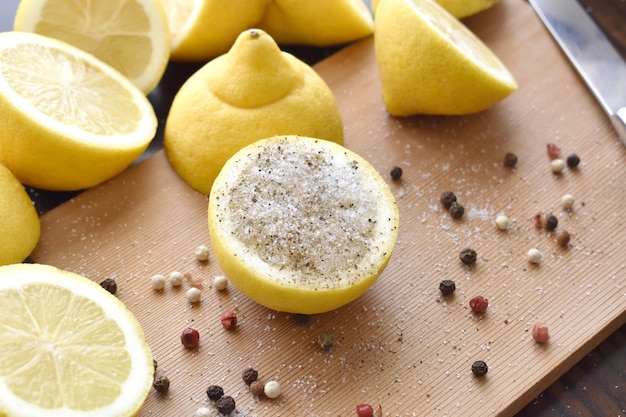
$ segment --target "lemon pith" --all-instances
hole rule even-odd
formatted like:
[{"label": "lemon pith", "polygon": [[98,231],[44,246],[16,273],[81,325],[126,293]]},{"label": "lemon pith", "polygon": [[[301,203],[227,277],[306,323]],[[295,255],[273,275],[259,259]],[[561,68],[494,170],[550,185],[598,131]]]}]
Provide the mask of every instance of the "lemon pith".
[{"label": "lemon pith", "polygon": [[394,246],[398,228],[398,214],[395,200],[384,181],[367,161],[340,145],[319,139],[293,136],[281,136],[258,141],[240,151],[229,160],[216,180],[209,196],[209,231],[218,262],[237,288],[254,300],[272,309],[294,313],[312,314],[333,310],[355,299],[371,286],[386,266]]},{"label": "lemon pith", "polygon": [[9,416],[57,416],[92,417],[104,415],[113,416],[132,416],[138,411],[151,387],[153,370],[151,354],[138,322],[119,300],[95,283],[79,275],[50,266],[37,264],[16,264],[0,267],[0,303],[4,312],[0,320],[0,364],[0,413]]}]

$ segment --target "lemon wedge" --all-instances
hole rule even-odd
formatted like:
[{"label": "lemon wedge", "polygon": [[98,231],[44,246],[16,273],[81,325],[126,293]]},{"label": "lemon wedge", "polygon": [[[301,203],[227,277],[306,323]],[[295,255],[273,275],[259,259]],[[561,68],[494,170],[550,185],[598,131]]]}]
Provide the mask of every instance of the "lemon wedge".
[{"label": "lemon wedge", "polygon": [[365,159],[336,143],[313,138],[289,135],[262,139],[240,150],[226,163],[215,181],[209,197],[208,222],[211,241],[219,265],[237,288],[247,296],[268,308],[289,313],[314,314],[334,310],[358,298],[375,282],[388,263],[397,238],[399,215],[395,200],[385,181]]},{"label": "lemon wedge", "polygon": [[135,415],[142,405],[151,387],[153,379],[153,359],[140,326],[132,314],[120,301],[97,284],[79,275],[50,266],[37,264],[14,264],[0,267],[0,304],[3,312],[0,319],[0,415],[8,417],[95,417],[99,416],[124,417]]}]

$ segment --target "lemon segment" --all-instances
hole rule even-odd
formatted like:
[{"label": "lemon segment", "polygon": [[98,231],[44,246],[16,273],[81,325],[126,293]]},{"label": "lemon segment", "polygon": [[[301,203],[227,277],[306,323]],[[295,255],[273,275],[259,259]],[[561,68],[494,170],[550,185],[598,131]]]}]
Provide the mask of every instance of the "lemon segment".
[{"label": "lemon segment", "polygon": [[229,50],[241,32],[254,26],[262,18],[268,0],[230,0],[225,2],[221,0],[162,0],[168,17],[171,33],[170,47],[171,60],[185,62],[199,62],[206,61],[223,54]]},{"label": "lemon segment", "polygon": [[362,0],[321,0],[311,1],[289,0],[274,0],[269,2],[262,20],[258,23],[258,27],[266,31],[280,44],[311,45],[321,47],[331,46],[345,43],[369,36],[373,34],[373,19],[371,13]]},{"label": "lemon segment", "polygon": [[396,116],[406,116],[416,114],[460,115],[478,112],[487,109],[517,89],[517,83],[506,67],[486,45],[459,21],[431,0],[381,0],[377,8],[375,30],[375,49],[384,102],[389,113]]},{"label": "lemon segment", "polygon": [[265,32],[259,29],[251,29],[241,33],[229,52],[207,63],[195,73],[181,86],[174,99],[167,118],[164,135],[164,145],[167,156],[173,168],[188,184],[201,193],[208,194],[214,180],[224,164],[235,152],[254,141],[279,134],[295,134],[314,137],[343,143],[343,127],[337,103],[330,89],[319,75],[308,65],[290,54],[281,51],[275,41]]},{"label": "lemon segment", "polygon": [[118,72],[91,55],[68,44],[36,34],[23,32],[5,32],[0,35],[0,125],[4,133],[0,137],[0,160],[17,178],[21,183],[44,189],[57,190],[76,190],[91,187],[118,174],[131,164],[148,146],[156,131],[157,121],[153,108],[143,93]]},{"label": "lemon segment", "polygon": [[0,200],[0,266],[24,261],[33,250],[40,239],[41,228],[39,218],[34,205],[22,185],[8,169],[0,165]]},{"label": "lemon segment", "polygon": [[97,284],[79,275],[50,266],[37,264],[16,264],[0,267],[0,301],[3,311],[0,323],[0,415],[11,417],[49,416],[60,417],[134,416],[143,403],[152,385],[153,371],[152,356],[139,323],[120,301]]},{"label": "lemon segment", "polygon": [[334,310],[358,298],[374,283],[389,261],[398,234],[399,214],[395,200],[384,180],[366,160],[342,146],[325,140],[289,135],[259,140],[236,153],[224,166],[214,184],[209,197],[208,222],[211,241],[219,265],[239,290],[260,304],[275,310],[292,313],[313,314]]},{"label": "lemon segment", "polygon": [[[481,12],[491,7],[495,4],[499,2],[499,0],[434,0],[447,11],[452,15],[458,19],[461,19]],[[375,12],[380,0],[372,0],[372,10]]]},{"label": "lemon segment", "polygon": [[146,94],[154,89],[162,77],[170,57],[170,46],[169,23],[162,4],[154,0],[112,0],[102,1],[80,0],[21,0],[14,22],[14,30],[19,31],[32,32],[64,41],[90,53],[119,71],[128,78],[141,90]]}]

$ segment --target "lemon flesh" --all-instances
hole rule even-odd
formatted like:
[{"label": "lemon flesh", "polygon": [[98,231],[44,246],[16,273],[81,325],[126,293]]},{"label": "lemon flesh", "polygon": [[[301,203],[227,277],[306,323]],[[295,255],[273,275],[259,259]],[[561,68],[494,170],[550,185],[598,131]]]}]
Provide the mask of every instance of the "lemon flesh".
[{"label": "lemon flesh", "polygon": [[64,41],[85,50],[113,67],[129,78],[142,91],[147,94],[158,84],[165,70],[170,54],[169,24],[161,1],[147,0],[112,0],[102,1],[80,0],[21,0],[14,22],[14,30],[32,32]]},{"label": "lemon flesh", "polygon": [[243,31],[229,52],[207,63],[187,80],[181,87],[174,98],[165,126],[164,143],[166,154],[173,168],[188,184],[201,193],[208,194],[215,178],[224,164],[235,152],[254,141],[279,134],[294,134],[317,137],[339,143],[343,142],[343,127],[338,105],[330,89],[319,75],[308,65],[290,54],[281,51],[275,41],[265,32],[259,29]]},{"label": "lemon flesh", "polygon": [[311,45],[321,47],[336,45],[353,41],[373,34],[373,20],[372,15],[362,0],[320,0],[312,1],[290,0],[274,0],[269,2],[262,20],[258,23],[258,27],[266,31],[280,44]]},{"label": "lemon flesh", "polygon": [[389,113],[396,116],[406,116],[416,114],[458,115],[474,113],[487,109],[517,89],[517,84],[509,71],[488,47],[459,21],[431,0],[381,0],[377,8],[374,39],[376,55],[384,101]]},{"label": "lemon flesh", "polygon": [[197,62],[206,61],[223,54],[229,50],[241,32],[254,26],[262,17],[267,5],[267,0],[162,0],[168,15],[171,32],[171,59],[175,61],[188,62]]},{"label": "lemon flesh", "polygon": [[140,409],[151,387],[153,375],[153,363],[151,353],[138,322],[120,301],[97,284],[79,275],[50,266],[37,264],[17,264],[0,267],[0,303],[3,313],[0,318],[0,415],[11,417],[49,416],[60,417],[132,416]]},{"label": "lemon flesh", "polygon": [[41,231],[39,218],[30,198],[23,187],[8,169],[0,165],[0,200],[0,266],[24,261],[38,243]]},{"label": "lemon flesh", "polygon": [[[500,0],[435,0],[436,2],[452,15],[458,19],[461,19],[481,12],[491,7]],[[372,10],[375,12],[380,0],[372,0]]]},{"label": "lemon flesh", "polygon": [[389,261],[398,234],[399,216],[395,200],[384,180],[366,160],[342,146],[328,141],[298,136],[277,136],[255,142],[236,153],[226,164],[215,181],[209,197],[208,222],[211,241],[218,263],[239,290],[260,304],[272,309],[289,313],[312,314],[334,310],[358,298],[374,283]]},{"label": "lemon flesh", "polygon": [[3,133],[0,137],[0,161],[23,183],[39,188],[53,190],[77,190],[93,186],[123,172],[146,148],[156,133],[157,121],[153,108],[143,93],[118,72],[86,52],[65,43],[33,33],[19,32],[0,33],[0,123]]}]

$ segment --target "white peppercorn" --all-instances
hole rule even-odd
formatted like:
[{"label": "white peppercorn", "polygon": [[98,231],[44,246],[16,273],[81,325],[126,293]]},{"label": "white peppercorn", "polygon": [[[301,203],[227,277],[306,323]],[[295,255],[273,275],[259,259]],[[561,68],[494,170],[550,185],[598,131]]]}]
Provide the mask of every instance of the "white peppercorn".
[{"label": "white peppercorn", "polygon": [[200,301],[201,299],[201,290],[195,287],[192,287],[188,289],[186,293],[186,297],[189,303],[196,303]]},{"label": "white peppercorn", "polygon": [[165,284],[166,280],[164,276],[160,274],[156,274],[151,277],[151,281],[152,287],[153,289],[158,291],[162,290],[165,286]]},{"label": "white peppercorn", "polygon": [[556,174],[561,173],[564,169],[566,166],[566,162],[562,159],[559,158],[552,160],[550,164],[552,172]]},{"label": "white peppercorn", "polygon": [[184,278],[184,274],[178,271],[172,271],[169,277],[170,283],[171,285],[177,287],[182,285]]},{"label": "white peppercorn", "polygon": [[536,264],[540,263],[541,260],[543,256],[540,250],[536,248],[532,248],[528,250],[527,254],[527,258],[530,263]]},{"label": "white peppercorn", "polygon": [[501,214],[496,217],[495,222],[499,230],[507,230],[509,225],[509,218],[505,215]]},{"label": "white peppercorn", "polygon": [[201,245],[196,248],[194,253],[196,257],[197,260],[201,262],[206,262],[209,258],[209,250],[208,246],[204,245]]},{"label": "white peppercorn", "polygon": [[213,279],[213,284],[215,289],[220,291],[226,289],[228,285],[228,280],[226,276],[222,275],[215,275]]},{"label": "white peppercorn", "polygon": [[281,391],[281,387],[279,382],[275,381],[270,381],[265,384],[264,388],[264,392],[265,396],[271,399],[277,398],[280,395]]},{"label": "white peppercorn", "polygon": [[575,201],[574,202],[574,197],[570,194],[567,194],[563,195],[561,200],[563,208],[567,210],[573,208]]}]

